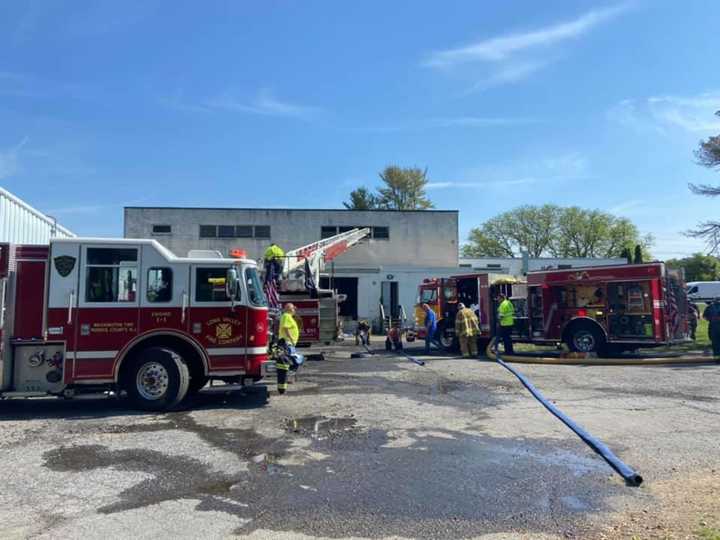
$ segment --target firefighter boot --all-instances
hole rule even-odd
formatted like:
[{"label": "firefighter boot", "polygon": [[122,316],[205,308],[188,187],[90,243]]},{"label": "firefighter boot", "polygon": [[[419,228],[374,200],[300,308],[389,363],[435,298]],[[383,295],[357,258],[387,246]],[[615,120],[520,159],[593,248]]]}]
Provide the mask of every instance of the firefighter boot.
[{"label": "firefighter boot", "polygon": [[287,379],[290,366],[286,363],[282,361],[278,361],[276,364],[277,376],[277,388],[279,394],[284,394],[288,387]]}]

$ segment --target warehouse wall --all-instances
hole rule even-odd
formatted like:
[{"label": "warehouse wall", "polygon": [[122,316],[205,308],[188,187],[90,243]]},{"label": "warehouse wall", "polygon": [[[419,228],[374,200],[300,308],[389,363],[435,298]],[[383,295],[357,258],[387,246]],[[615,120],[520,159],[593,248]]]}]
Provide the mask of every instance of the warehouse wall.
[{"label": "warehouse wall", "polygon": [[[385,265],[400,265],[418,267],[452,267],[458,265],[458,211],[371,211],[335,210],[255,209],[167,208],[125,207],[124,236],[130,238],[154,238],[182,257],[191,249],[217,249],[226,255],[231,248],[244,248],[251,258],[259,259],[272,239],[287,251],[321,239],[321,227],[339,227],[366,226],[377,228],[378,234],[387,232],[388,239],[372,238],[337,259],[337,266],[356,266],[375,267]],[[270,238],[200,238],[200,225],[249,226],[270,226]],[[169,226],[170,233],[152,232],[156,226]]]},{"label": "warehouse wall", "polygon": [[43,214],[12,194],[0,187],[0,242],[6,242],[20,244],[47,244],[51,237],[69,238],[75,236],[72,232],[59,225],[51,218]]}]

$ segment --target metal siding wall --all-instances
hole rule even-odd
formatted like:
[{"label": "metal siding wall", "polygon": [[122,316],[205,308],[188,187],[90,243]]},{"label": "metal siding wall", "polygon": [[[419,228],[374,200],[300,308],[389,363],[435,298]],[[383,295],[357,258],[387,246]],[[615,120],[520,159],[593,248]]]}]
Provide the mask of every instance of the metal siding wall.
[{"label": "metal siding wall", "polygon": [[32,244],[48,244],[54,228],[56,237],[65,238],[75,237],[73,233],[58,224],[54,223],[52,219],[39,212],[5,190],[0,187],[0,242]]}]

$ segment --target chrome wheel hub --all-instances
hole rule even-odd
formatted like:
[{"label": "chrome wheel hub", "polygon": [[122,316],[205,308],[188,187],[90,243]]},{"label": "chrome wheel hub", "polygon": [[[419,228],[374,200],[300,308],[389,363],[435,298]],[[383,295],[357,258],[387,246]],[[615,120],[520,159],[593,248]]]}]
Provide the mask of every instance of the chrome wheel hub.
[{"label": "chrome wheel hub", "polygon": [[169,376],[165,367],[161,364],[157,362],[147,362],[139,370],[136,379],[136,387],[138,392],[144,399],[151,400],[161,399],[167,392],[169,384]]}]

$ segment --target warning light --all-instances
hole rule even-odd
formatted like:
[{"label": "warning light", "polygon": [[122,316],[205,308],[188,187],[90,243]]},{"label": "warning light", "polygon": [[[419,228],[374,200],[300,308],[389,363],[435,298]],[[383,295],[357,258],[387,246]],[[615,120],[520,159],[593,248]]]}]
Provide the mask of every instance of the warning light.
[{"label": "warning light", "polygon": [[243,249],[232,249],[230,252],[230,257],[232,258],[243,259],[247,258],[247,254],[245,250]]},{"label": "warning light", "polygon": [[579,309],[577,313],[578,316],[583,317],[587,316],[587,310],[585,309]]}]

